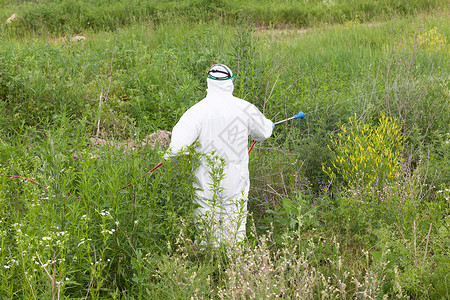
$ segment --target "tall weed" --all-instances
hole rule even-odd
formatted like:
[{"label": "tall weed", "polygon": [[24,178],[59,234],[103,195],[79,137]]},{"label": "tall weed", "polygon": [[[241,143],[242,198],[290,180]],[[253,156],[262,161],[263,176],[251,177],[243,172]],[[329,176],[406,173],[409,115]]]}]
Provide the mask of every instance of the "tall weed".
[{"label": "tall weed", "polygon": [[349,129],[344,124],[334,138],[332,137],[330,149],[333,153],[332,168],[324,165],[324,170],[330,177],[332,181],[340,178],[335,182],[339,184],[340,180],[347,186],[351,186],[359,183],[369,188],[378,184],[381,186],[387,181],[392,181],[399,175],[400,167],[399,162],[401,158],[401,153],[403,149],[403,139],[400,131],[400,127],[395,119],[382,115],[378,124],[374,125],[368,124],[361,124],[356,115],[349,121]]},{"label": "tall weed", "polygon": [[[190,218],[192,207],[192,179],[192,162],[187,158],[181,158],[176,166],[166,164],[159,172],[159,177],[149,175],[138,181],[143,174],[142,165],[152,165],[160,159],[160,154],[152,148],[142,148],[132,153],[112,148],[88,149],[83,135],[79,141],[74,141],[68,126],[64,125],[60,129],[48,131],[43,142],[28,144],[41,155],[34,157],[29,149],[10,151],[2,162],[2,173],[15,174],[34,179],[43,185],[39,187],[17,179],[13,181],[1,177],[2,203],[2,231],[6,234],[3,240],[2,255],[5,265],[12,266],[10,278],[18,278],[19,285],[11,285],[12,281],[2,281],[1,288],[7,294],[20,293],[23,297],[38,298],[58,293],[82,297],[89,295],[95,299],[105,294],[104,289],[122,289],[132,283],[129,277],[131,257],[135,256],[138,249],[145,248],[155,252],[166,253],[168,243],[174,243],[178,235],[182,219],[193,225]],[[134,183],[130,188],[120,190],[129,182]],[[77,133],[80,127],[72,132]]]}]

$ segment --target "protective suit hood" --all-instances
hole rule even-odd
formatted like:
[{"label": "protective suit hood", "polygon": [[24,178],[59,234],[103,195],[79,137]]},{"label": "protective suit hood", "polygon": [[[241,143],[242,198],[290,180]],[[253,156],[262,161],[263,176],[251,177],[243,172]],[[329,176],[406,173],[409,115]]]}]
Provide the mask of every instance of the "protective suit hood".
[{"label": "protective suit hood", "polygon": [[231,79],[227,80],[216,80],[208,78],[207,79],[207,97],[216,96],[222,97],[227,96],[232,96],[232,94],[234,90],[234,85],[232,80]]}]

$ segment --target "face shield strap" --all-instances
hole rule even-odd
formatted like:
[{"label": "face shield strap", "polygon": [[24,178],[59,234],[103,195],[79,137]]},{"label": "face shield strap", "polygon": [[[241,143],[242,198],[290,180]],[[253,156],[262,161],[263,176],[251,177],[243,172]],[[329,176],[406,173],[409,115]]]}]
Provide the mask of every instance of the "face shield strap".
[{"label": "face shield strap", "polygon": [[221,78],[213,77],[210,75],[209,74],[208,78],[213,80],[222,81],[232,79],[234,82],[234,79],[238,78],[237,77],[233,75],[233,76],[226,78]]},{"label": "face shield strap", "polygon": [[[207,72],[208,78],[215,80],[223,80],[234,79],[237,77],[231,75],[231,70],[230,72],[229,68],[224,65],[220,64],[217,64],[211,68],[208,72],[208,74]],[[219,73],[226,75],[226,77],[224,78],[218,77],[212,74]],[[217,68],[217,67],[221,67],[226,70],[215,69]]]}]

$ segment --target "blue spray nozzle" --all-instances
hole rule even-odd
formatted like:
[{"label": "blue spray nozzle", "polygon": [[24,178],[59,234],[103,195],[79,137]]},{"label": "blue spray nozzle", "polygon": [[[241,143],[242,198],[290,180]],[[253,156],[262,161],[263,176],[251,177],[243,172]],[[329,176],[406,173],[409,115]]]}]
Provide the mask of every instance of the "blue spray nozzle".
[{"label": "blue spray nozzle", "polygon": [[273,124],[275,125],[283,123],[293,119],[303,119],[305,116],[306,115],[302,112],[300,112],[296,115],[295,115],[292,117],[279,121]]},{"label": "blue spray nozzle", "polygon": [[294,116],[294,119],[300,119],[298,118],[303,119],[304,119],[305,115],[303,112],[299,112],[298,114]]}]

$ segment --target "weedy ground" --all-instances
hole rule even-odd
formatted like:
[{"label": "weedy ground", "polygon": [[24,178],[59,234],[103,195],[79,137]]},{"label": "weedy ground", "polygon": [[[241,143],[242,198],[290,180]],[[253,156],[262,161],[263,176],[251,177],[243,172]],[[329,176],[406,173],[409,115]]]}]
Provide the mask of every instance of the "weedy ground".
[{"label": "weedy ground", "polygon": [[[449,294],[449,230],[450,164],[448,4],[444,1],[341,1],[116,1],[107,2],[61,1],[4,1],[0,13],[0,273],[0,297],[9,299],[88,298],[136,299],[183,298],[258,299],[265,298],[310,299],[446,299]],[[196,230],[192,214],[194,152],[173,163],[166,163],[151,174],[146,173],[161,160],[165,148],[144,143],[145,137],[158,130],[170,130],[182,114],[205,95],[205,72],[215,61],[229,65],[237,76],[235,95],[255,104],[268,118],[277,121],[305,111],[306,118],[277,126],[272,137],[251,151],[248,240],[238,247],[201,247],[197,240],[205,234]],[[94,137],[110,141],[101,147],[92,143]],[[132,150],[122,145],[137,145]],[[16,18],[5,23],[15,12]]]}]

